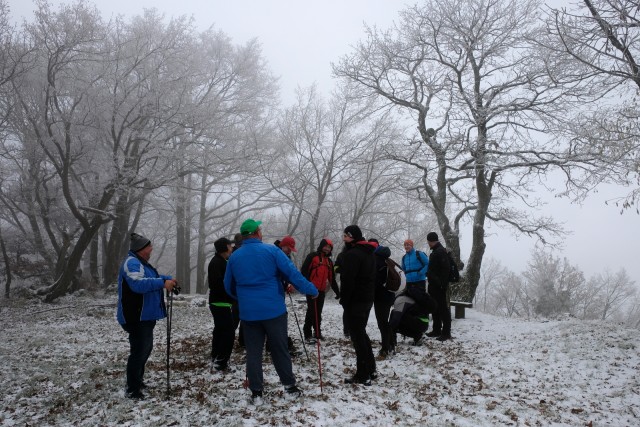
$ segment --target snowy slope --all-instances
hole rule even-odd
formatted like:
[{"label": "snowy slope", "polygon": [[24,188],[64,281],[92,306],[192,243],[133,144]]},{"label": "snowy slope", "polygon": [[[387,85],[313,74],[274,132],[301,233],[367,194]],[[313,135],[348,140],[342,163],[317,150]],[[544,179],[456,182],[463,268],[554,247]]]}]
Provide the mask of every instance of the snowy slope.
[{"label": "snowy slope", "polygon": [[[431,339],[418,348],[399,338],[398,353],[392,358],[378,362],[379,377],[371,387],[345,385],[342,380],[354,372],[355,358],[350,342],[342,337],[341,308],[332,297],[325,305],[321,354],[324,389],[320,391],[316,347],[308,348],[309,362],[303,354],[294,360],[294,371],[305,394],[301,401],[286,401],[270,361],[265,362],[265,404],[256,407],[248,402],[249,392],[241,387],[244,377],[243,352],[234,350],[231,370],[223,374],[212,370],[208,359],[212,322],[204,297],[182,297],[174,302],[172,340],[171,400],[166,400],[166,322],[158,322],[154,350],[147,368],[146,381],[151,387],[149,400],[135,402],[124,399],[124,369],[128,352],[127,336],[114,319],[115,298],[68,297],[53,305],[36,305],[22,301],[4,301],[0,311],[3,324],[0,334],[0,354],[2,358],[0,424],[9,426],[40,425],[164,425],[187,426],[283,425],[354,426],[382,425],[491,426],[495,425],[640,426],[640,343],[638,331],[603,322],[555,321],[544,322],[503,319],[467,309],[467,319],[453,321],[454,340],[442,343]],[[378,351],[379,336],[372,313],[368,329]],[[290,334],[303,351],[294,317],[290,314]],[[300,301],[295,305],[299,319],[305,315]]]}]

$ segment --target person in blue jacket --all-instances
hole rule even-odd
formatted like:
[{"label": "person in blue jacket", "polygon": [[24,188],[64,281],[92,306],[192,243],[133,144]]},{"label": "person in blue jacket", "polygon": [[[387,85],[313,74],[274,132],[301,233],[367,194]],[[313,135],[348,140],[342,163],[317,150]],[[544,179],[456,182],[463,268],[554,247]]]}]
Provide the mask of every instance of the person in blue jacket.
[{"label": "person in blue jacket", "polygon": [[285,290],[282,284],[283,280],[289,281],[299,292],[316,297],[318,293],[316,287],[306,280],[280,248],[262,243],[261,221],[248,219],[242,223],[240,230],[243,237],[242,246],[232,254],[228,261],[224,279],[224,286],[230,296],[238,300],[240,320],[243,326],[244,340],[246,348],[246,364],[247,376],[253,400],[261,399],[263,391],[263,377],[262,362],[265,337],[269,339],[272,362],[285,389],[285,396],[293,398],[301,396],[302,392],[297,386],[287,345],[287,311],[285,301]]},{"label": "person in blue jacket", "polygon": [[153,346],[153,331],[157,320],[166,318],[166,309],[163,288],[171,292],[178,283],[169,276],[160,275],[157,271],[149,262],[153,247],[149,239],[136,233],[132,233],[129,253],[120,268],[118,278],[118,291],[117,320],[129,336],[130,350],[126,371],[127,380],[126,397],[133,399],[145,399],[142,390],[145,386],[143,379],[146,363],[151,353]]}]

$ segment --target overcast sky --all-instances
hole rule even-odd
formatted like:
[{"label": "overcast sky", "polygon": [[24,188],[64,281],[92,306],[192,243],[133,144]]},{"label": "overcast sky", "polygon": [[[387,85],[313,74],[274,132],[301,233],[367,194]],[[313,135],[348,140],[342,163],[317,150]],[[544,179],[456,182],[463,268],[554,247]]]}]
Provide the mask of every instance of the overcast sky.
[{"label": "overcast sky", "polygon": [[[185,0],[177,1],[155,0],[103,0],[94,2],[106,17],[120,14],[131,15],[141,13],[143,9],[155,7],[168,17],[181,15],[194,16],[198,27],[205,30],[211,26],[226,33],[237,43],[243,43],[255,37],[259,40],[273,73],[280,77],[282,99],[287,103],[292,102],[295,88],[316,83],[325,94],[332,88],[330,63],[351,50],[351,46],[364,37],[364,24],[386,28],[392,25],[399,11],[412,2],[393,0],[332,0],[314,1],[292,0]],[[640,284],[640,237],[639,217],[634,210],[620,215],[618,207],[605,205],[605,201],[624,194],[626,190],[608,186],[602,188],[581,207],[566,200],[547,196],[550,203],[544,214],[553,216],[573,233],[565,239],[563,250],[554,252],[555,256],[565,256],[589,276],[608,268],[614,272],[623,267],[636,282]],[[513,235],[494,226],[488,229],[487,255],[496,258],[516,272],[522,272],[531,256],[535,241],[522,237],[517,240]],[[29,18],[34,8],[30,0],[7,0],[16,19]],[[463,258],[467,256],[470,248],[470,233],[463,233]]]}]

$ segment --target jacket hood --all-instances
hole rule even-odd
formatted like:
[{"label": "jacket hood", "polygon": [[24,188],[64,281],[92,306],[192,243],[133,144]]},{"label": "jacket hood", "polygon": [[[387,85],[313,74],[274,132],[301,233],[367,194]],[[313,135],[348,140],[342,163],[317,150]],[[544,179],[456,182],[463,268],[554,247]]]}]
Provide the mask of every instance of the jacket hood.
[{"label": "jacket hood", "polygon": [[383,258],[389,258],[391,254],[390,248],[380,245],[375,249],[375,254],[382,257]]},{"label": "jacket hood", "polygon": [[333,248],[333,244],[330,239],[323,238],[320,242],[317,248],[317,252],[320,253],[322,252],[322,248],[328,244],[331,246],[331,250],[327,256],[330,257],[331,257]]},{"label": "jacket hood", "polygon": [[363,249],[369,253],[374,253],[377,247],[377,244],[363,240],[355,242],[355,243],[354,247],[358,248]]}]

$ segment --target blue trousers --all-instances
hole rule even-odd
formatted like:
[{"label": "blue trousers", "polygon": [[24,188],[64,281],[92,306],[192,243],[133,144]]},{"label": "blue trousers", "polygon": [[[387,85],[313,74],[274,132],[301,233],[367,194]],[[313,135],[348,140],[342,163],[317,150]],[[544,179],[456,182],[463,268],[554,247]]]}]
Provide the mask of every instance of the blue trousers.
[{"label": "blue trousers", "polygon": [[128,359],[126,371],[127,381],[127,393],[140,391],[143,381],[145,366],[153,348],[153,331],[156,324],[155,320],[153,321],[144,321],[126,324],[121,326],[129,334],[130,352]]},{"label": "blue trousers", "polygon": [[246,359],[247,375],[249,382],[249,388],[253,391],[263,391],[263,371],[262,367],[263,351],[265,340],[268,337],[270,344],[270,350],[272,362],[283,386],[288,386],[295,385],[296,380],[292,370],[292,364],[287,342],[287,313],[272,319],[256,321],[248,321],[242,320],[245,346],[246,346]]}]

